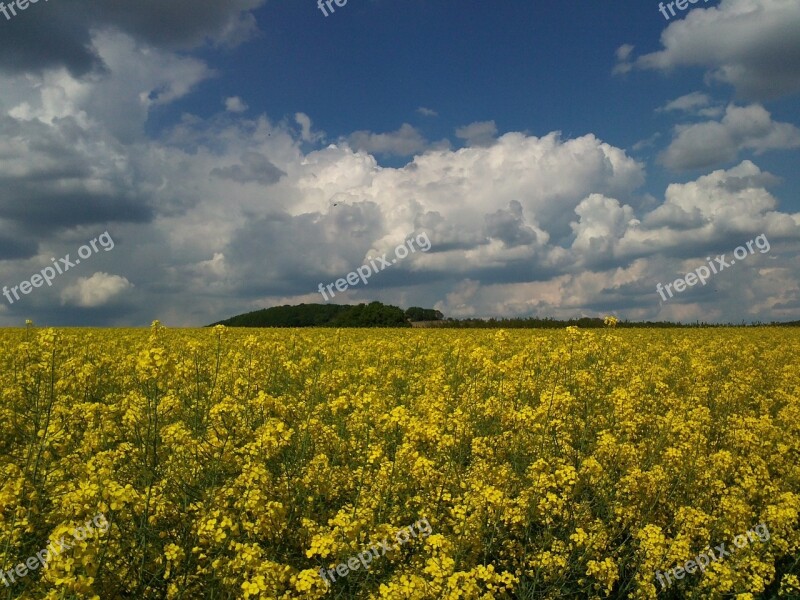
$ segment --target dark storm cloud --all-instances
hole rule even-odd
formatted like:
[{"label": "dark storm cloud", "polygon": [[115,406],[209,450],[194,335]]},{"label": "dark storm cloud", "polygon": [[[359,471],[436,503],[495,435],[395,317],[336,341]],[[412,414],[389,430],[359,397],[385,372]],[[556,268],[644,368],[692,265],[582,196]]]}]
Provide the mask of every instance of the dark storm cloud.
[{"label": "dark storm cloud", "polygon": [[66,67],[73,77],[79,77],[89,72],[102,69],[102,62],[91,46],[89,30],[82,18],[68,6],[55,4],[59,0],[53,0],[52,4],[30,5],[26,11],[20,13],[10,21],[0,18],[0,33],[3,39],[3,50],[0,54],[0,72],[21,73],[38,71],[49,68]]},{"label": "dark storm cloud", "polygon": [[[50,233],[77,225],[110,222],[149,222],[153,217],[153,211],[140,192],[131,189],[128,170],[119,167],[107,156],[96,153],[105,151],[109,146],[101,146],[92,153],[87,153],[85,147],[92,147],[85,133],[76,127],[73,119],[58,119],[52,127],[35,120],[23,122],[3,117],[0,121],[0,219],[11,221],[20,233]],[[15,246],[17,252],[28,253],[28,246]]]},{"label": "dark storm cloud", "polygon": [[[132,322],[131,316],[138,311],[130,302],[120,302],[107,306],[88,308],[55,305],[39,307],[16,302],[13,306],[9,307],[9,311],[20,325],[26,319],[31,319],[39,327],[55,326],[64,327],[113,327]],[[136,325],[140,326],[148,323],[147,319],[152,317],[146,316]]]},{"label": "dark storm cloud", "polygon": [[3,50],[0,54],[0,72],[33,72],[61,66],[66,67],[73,76],[80,76],[101,68],[101,62],[92,48],[89,34],[91,29],[109,27],[118,29],[154,46],[169,49],[188,49],[208,42],[233,45],[243,41],[256,30],[255,20],[250,11],[264,4],[265,0],[142,0],[135,2],[128,0],[54,0],[31,5],[10,20],[0,17],[0,34],[3,38]]},{"label": "dark storm cloud", "polygon": [[78,127],[73,118],[55,119],[53,125],[48,125],[37,120],[24,121],[6,116],[0,116],[0,168],[0,175],[6,179],[1,181],[0,190],[7,190],[13,181],[40,181],[64,178],[79,179],[91,175],[91,167],[85,155],[79,152],[76,147],[90,138]]},{"label": "dark storm cloud", "polygon": [[19,259],[26,259],[35,256],[38,246],[36,242],[28,238],[17,236],[0,235],[0,260]]},{"label": "dark storm cloud", "polygon": [[94,195],[81,191],[63,193],[56,189],[41,189],[45,186],[21,186],[11,193],[6,193],[0,201],[0,217],[17,222],[21,228],[29,232],[46,233],[75,226],[111,222],[121,222],[144,223],[151,221],[154,213],[152,209],[136,199],[130,199],[113,195]]}]

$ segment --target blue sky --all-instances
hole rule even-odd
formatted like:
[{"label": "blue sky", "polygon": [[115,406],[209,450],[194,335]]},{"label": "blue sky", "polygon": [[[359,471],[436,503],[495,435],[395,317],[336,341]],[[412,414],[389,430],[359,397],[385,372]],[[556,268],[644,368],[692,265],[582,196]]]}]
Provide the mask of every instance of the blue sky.
[{"label": "blue sky", "polygon": [[[313,117],[315,123],[334,139],[356,130],[393,131],[408,121],[432,141],[453,136],[455,128],[465,123],[494,120],[500,132],[526,131],[538,136],[560,129],[567,137],[592,133],[607,142],[626,149],[659,133],[665,135],[676,119],[655,111],[669,100],[701,89],[723,104],[736,98],[729,85],[704,86],[704,69],[684,69],[672,75],[645,71],[626,77],[612,76],[616,49],[627,43],[646,53],[660,49],[659,36],[668,23],[658,11],[658,3],[624,0],[610,10],[607,5],[580,6],[576,3],[474,2],[356,2],[352,0],[326,18],[312,1],[267,5],[255,12],[263,34],[230,53],[202,52],[220,75],[202,86],[202,94],[194,94],[161,110],[150,123],[153,134],[186,111],[207,117],[219,112],[219,99],[235,89],[256,113],[264,111],[274,118],[290,117],[300,110]],[[800,106],[795,95],[769,104],[776,119],[798,123]],[[788,155],[766,157],[797,185],[799,181]],[[654,172],[651,193],[663,192],[664,183],[675,181],[674,175]],[[430,119],[416,112],[419,107],[433,107],[439,117]],[[404,160],[381,155],[382,162],[402,167]],[[643,160],[653,153],[641,152]],[[787,199],[798,201],[796,193]]]},{"label": "blue sky", "polygon": [[[800,176],[796,167],[800,145],[800,6],[794,0],[728,0],[699,2],[666,21],[656,1],[626,0],[610,4],[354,0],[325,17],[312,0],[201,2],[87,2],[34,4],[0,26],[13,51],[0,56],[0,283],[11,289],[106,230],[116,243],[43,286],[1,299],[0,325],[18,325],[27,318],[53,325],[144,325],[156,318],[175,326],[201,325],[241,312],[278,304],[325,301],[317,291],[413,236],[428,235],[431,250],[413,254],[334,297],[333,302],[383,302],[439,308],[446,316],[572,316],[613,314],[630,319],[737,321],[800,320]],[[714,278],[663,301],[655,284],[668,283],[763,233],[772,244]]]}]

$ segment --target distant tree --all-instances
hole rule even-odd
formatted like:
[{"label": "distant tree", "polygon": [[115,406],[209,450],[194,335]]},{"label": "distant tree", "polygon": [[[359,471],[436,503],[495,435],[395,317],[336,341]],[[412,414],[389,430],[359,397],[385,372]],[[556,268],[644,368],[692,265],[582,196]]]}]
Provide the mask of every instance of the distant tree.
[{"label": "distant tree", "polygon": [[330,325],[336,327],[409,327],[404,311],[397,307],[385,305],[379,302],[375,301],[367,305],[361,304],[351,307],[346,311],[339,314],[331,321]]},{"label": "distant tree", "polygon": [[425,309],[418,307],[410,307],[405,311],[405,315],[410,321],[415,322],[423,321],[424,319],[423,315]]},{"label": "distant tree", "polygon": [[[534,317],[522,318],[461,319],[445,318],[439,310],[412,307],[406,310],[377,302],[373,302],[367,305],[303,304],[296,306],[285,305],[239,315],[211,325],[221,324],[231,327],[410,327],[409,321],[439,321],[437,326],[449,328],[539,328],[562,329],[573,324],[583,329],[604,327],[604,320],[600,318],[583,317],[567,320]],[[617,328],[685,328],[730,327],[732,324],[711,324],[699,321],[687,324],[668,322],[633,322],[626,319],[618,322]],[[772,326],[799,327],[800,321],[782,323],[772,322]],[[748,325],[757,328],[765,325],[760,321]]]},{"label": "distant tree", "polygon": [[413,322],[426,321],[437,321],[441,320],[445,317],[440,311],[433,309],[426,309],[419,307],[411,307],[405,311],[405,314],[408,319]]}]

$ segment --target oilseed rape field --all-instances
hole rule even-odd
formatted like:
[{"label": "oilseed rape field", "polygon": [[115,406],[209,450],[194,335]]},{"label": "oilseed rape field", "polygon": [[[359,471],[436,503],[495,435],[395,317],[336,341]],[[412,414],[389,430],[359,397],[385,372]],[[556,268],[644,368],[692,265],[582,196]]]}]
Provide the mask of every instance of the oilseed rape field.
[{"label": "oilseed rape field", "polygon": [[[170,330],[156,322],[150,329],[6,329],[0,335],[0,598],[49,599],[95,598],[340,599],[800,598],[800,333],[792,328],[541,330],[210,329]],[[60,549],[32,567],[39,552],[60,542]],[[699,569],[692,560],[716,555]],[[91,535],[77,536],[80,526],[89,526]]]}]

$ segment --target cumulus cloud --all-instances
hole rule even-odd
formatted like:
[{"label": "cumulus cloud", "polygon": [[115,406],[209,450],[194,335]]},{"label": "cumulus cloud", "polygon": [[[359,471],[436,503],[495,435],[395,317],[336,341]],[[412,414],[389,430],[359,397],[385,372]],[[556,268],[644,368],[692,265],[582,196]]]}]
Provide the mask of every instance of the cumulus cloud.
[{"label": "cumulus cloud", "polygon": [[657,141],[661,138],[661,132],[656,132],[648,138],[640,140],[633,145],[632,148],[635,151],[640,151],[647,148],[654,146]]},{"label": "cumulus cloud", "polygon": [[99,130],[84,130],[72,119],[64,119],[53,125],[47,125],[36,120],[26,121],[0,116],[0,188],[4,189],[0,201],[0,218],[17,229],[17,235],[43,234],[82,224],[94,224],[112,221],[145,223],[152,219],[153,209],[140,190],[128,186],[132,170],[124,157],[128,152],[115,140]]},{"label": "cumulus cloud", "polygon": [[417,110],[418,113],[424,116],[430,117],[434,117],[438,116],[438,113],[434,110],[429,108],[423,107],[419,107]]},{"label": "cumulus cloud", "polygon": [[720,247],[721,240],[753,233],[765,233],[777,239],[796,237],[800,234],[800,214],[791,215],[779,212],[777,200],[767,189],[778,183],[777,177],[763,171],[750,161],[745,161],[728,170],[718,170],[683,184],[670,184],[666,190],[664,203],[644,216],[641,231],[621,241],[621,246],[635,252],[646,241],[649,245],[648,251],[679,255],[702,248]]},{"label": "cumulus cloud", "polygon": [[[244,310],[272,298],[311,301],[318,282],[334,280],[377,254],[389,251],[410,235],[425,231],[435,243],[430,253],[410,255],[400,266],[382,273],[365,292],[372,297],[395,293],[417,282],[418,292],[424,296],[427,285],[441,286],[443,281],[474,274],[476,280],[487,276],[516,282],[530,277],[532,268],[542,277],[570,263],[564,251],[551,246],[553,237],[565,240],[571,236],[570,213],[592,190],[627,197],[643,182],[643,167],[624,152],[590,136],[563,141],[558,134],[537,138],[514,132],[500,137],[493,146],[468,148],[455,152],[447,149],[431,150],[400,169],[380,167],[372,156],[336,145],[302,155],[296,145],[286,147],[284,135],[273,129],[271,138],[263,131],[253,146],[264,144],[262,154],[285,152],[281,167],[288,175],[276,183],[274,195],[227,194],[223,206],[216,199],[222,188],[210,187],[198,198],[191,212],[160,220],[154,225],[168,237],[170,250],[163,255],[191,258],[190,265],[171,268],[168,279],[181,282],[180,292],[196,297],[223,294],[236,297]],[[201,144],[195,155],[206,157],[203,140],[235,139],[232,130],[201,132],[208,125],[185,123],[180,139]],[[252,126],[242,126],[239,140],[252,136]],[[183,179],[202,177],[192,168]]]},{"label": "cumulus cloud", "polygon": [[635,47],[629,44],[624,44],[616,49],[615,54],[617,61],[612,71],[612,74],[617,75],[625,75],[633,70],[633,65],[630,58]]},{"label": "cumulus cloud", "polygon": [[[764,233],[774,248],[779,242],[788,253],[785,257],[774,256],[751,259],[732,281],[729,275],[716,281],[714,288],[696,290],[669,305],[658,304],[658,318],[686,320],[703,317],[703,309],[707,312],[706,319],[735,314],[750,317],[758,313],[755,304],[773,307],[779,298],[797,298],[800,275],[791,265],[800,246],[800,214],[787,214],[777,211],[777,201],[766,189],[777,181],[748,160],[731,169],[717,171],[684,184],[671,184],[667,189],[665,203],[638,219],[631,207],[603,195],[592,194],[575,209],[577,220],[572,223],[575,236],[569,259],[577,267],[568,276],[556,277],[538,286],[557,300],[545,304],[558,314],[569,314],[564,310],[572,301],[577,306],[613,306],[630,309],[625,312],[634,319],[653,314],[646,307],[657,282],[670,281],[703,263],[705,256],[731,252],[734,248]],[[744,283],[759,279],[767,266],[771,269],[786,269],[786,284],[768,292],[759,288],[754,297],[745,302],[737,291]],[[780,316],[793,314],[787,309]]]},{"label": "cumulus cloud", "polygon": [[356,131],[346,138],[347,143],[355,149],[377,154],[401,156],[409,156],[427,149],[428,143],[419,131],[409,124],[404,123],[397,131],[379,134],[367,131]]},{"label": "cumulus cloud", "polygon": [[304,113],[300,112],[295,114],[295,121],[301,128],[300,137],[304,142],[315,143],[324,140],[325,136],[324,132],[316,132],[312,130],[312,121],[310,117]]},{"label": "cumulus cloud", "polygon": [[800,88],[800,29],[800,4],[794,0],[722,0],[718,6],[692,9],[683,20],[671,21],[661,36],[662,50],[644,55],[633,60],[630,52],[617,53],[616,73],[624,73],[634,69],[658,70],[667,73],[681,67],[698,67],[706,69],[707,79],[731,84],[741,97],[761,101],[796,93]]},{"label": "cumulus cloud", "polygon": [[579,217],[579,221],[571,223],[575,236],[572,249],[582,255],[586,263],[596,262],[613,256],[615,246],[628,230],[636,226],[638,222],[634,217],[634,210],[628,205],[623,206],[615,199],[606,197],[601,194],[591,194],[575,208],[575,214]]},{"label": "cumulus cloud", "polygon": [[800,147],[800,129],[790,124],[773,121],[769,112],[759,105],[740,107],[729,105],[721,121],[711,121],[689,125],[680,125],[676,127],[674,137],[668,148],[660,156],[661,163],[674,170],[684,170],[702,168],[719,165],[736,159],[740,152],[750,150],[759,155],[770,150],[787,149]]},{"label": "cumulus cloud", "polygon": [[501,240],[506,246],[511,247],[531,244],[537,241],[536,231],[525,223],[522,206],[518,201],[514,200],[510,202],[507,210],[498,209],[495,213],[485,216],[485,232],[487,237]]},{"label": "cumulus cloud", "polygon": [[[144,136],[144,125],[153,109],[183,98],[215,73],[200,61],[113,30],[93,32],[92,45],[106,70],[92,77],[74,78],[66,68],[28,77],[0,74],[0,279],[17,283],[95,235],[101,222],[112,232],[121,251],[98,255],[95,275],[42,290],[24,306],[9,306],[0,321],[18,324],[21,315],[73,322],[89,311],[117,324],[146,324],[156,317],[175,325],[202,325],[236,313],[276,304],[319,301],[317,283],[331,281],[424,231],[433,243],[429,253],[417,252],[344,295],[343,301],[371,300],[433,306],[452,316],[536,314],[567,317],[622,308],[631,319],[696,314],[709,307],[700,296],[695,307],[682,304],[658,308],[654,286],[689,262],[766,232],[774,248],[768,277],[760,259],[736,272],[743,283],[768,282],[745,306],[732,295],[727,306],[716,296],[714,308],[732,316],[743,310],[779,310],[798,315],[797,264],[800,215],[783,213],[769,189],[777,180],[750,161],[666,188],[663,203],[641,193],[646,168],[622,149],[589,134],[569,140],[556,131],[540,137],[512,131],[500,135],[494,122],[473,123],[456,131],[466,147],[455,150],[443,143],[430,144],[410,124],[390,133],[355,132],[321,148],[322,135],[303,112],[274,123],[265,114],[248,118],[233,99],[207,119],[187,113],[156,140]],[[738,150],[762,151],[791,143],[794,134],[755,107],[731,107],[719,124],[728,129]],[[411,156],[403,167],[381,166],[375,155]],[[691,111],[712,107],[683,100]]]},{"label": "cumulus cloud", "polygon": [[273,164],[263,155],[257,152],[250,151],[244,153],[241,159],[241,164],[238,164],[226,167],[219,167],[212,169],[211,174],[220,178],[232,180],[241,183],[247,183],[256,182],[265,185],[270,185],[279,181],[281,177],[287,174]]},{"label": "cumulus cloud", "polygon": [[465,141],[468,146],[488,146],[492,144],[498,132],[495,122],[493,121],[475,122],[456,129],[456,136]]},{"label": "cumulus cloud", "polygon": [[98,125],[124,143],[134,142],[144,138],[143,129],[151,110],[182,98],[214,74],[202,61],[144,45],[127,35],[116,32],[104,31],[95,33],[92,39],[93,47],[102,55],[106,70],[95,77],[75,78],[63,69],[50,70],[41,75],[29,74],[24,77],[2,78],[4,84],[0,89],[0,106],[9,107],[8,114],[21,121],[37,120],[46,123],[53,123],[63,119],[73,119],[75,124],[84,129]]},{"label": "cumulus cloud", "polygon": [[247,105],[239,96],[235,96],[233,97],[229,97],[225,99],[224,103],[227,111],[234,113],[242,113],[247,111],[249,107]]},{"label": "cumulus cloud", "polygon": [[112,30],[124,33],[141,41],[148,46],[169,51],[195,48],[210,42],[216,45],[236,45],[252,36],[257,29],[252,11],[265,3],[265,0],[231,0],[221,3],[215,0],[176,0],[168,2],[157,0],[144,0],[132,4],[126,0],[107,0],[100,2],[89,0],[71,0],[67,2],[42,3],[35,7],[38,14],[15,20],[13,27],[4,28],[5,51],[0,54],[0,72],[13,73],[43,73],[46,69],[57,70],[62,67],[77,78],[91,72],[103,72],[106,55],[93,44],[93,32]]},{"label": "cumulus cloud", "polygon": [[84,308],[93,308],[106,305],[126,291],[134,286],[124,277],[109,274],[102,272],[98,272],[89,277],[80,277],[77,282],[65,288],[60,294],[62,305],[69,305]]},{"label": "cumulus cloud", "polygon": [[[568,140],[555,133],[540,138],[516,132],[502,134],[491,146],[430,150],[401,168],[380,167],[372,156],[341,144],[305,153],[290,127],[259,119],[242,122],[185,120],[167,140],[179,140],[181,146],[150,144],[147,162],[136,158],[137,168],[147,172],[160,206],[148,228],[129,222],[114,238],[129,251],[107,255],[125,281],[101,275],[69,287],[60,298],[68,306],[87,308],[122,299],[126,280],[147,281],[137,294],[149,298],[148,308],[131,308],[129,318],[146,323],[155,314],[172,324],[205,324],[228,315],[278,303],[315,302],[317,283],[332,281],[415,234],[426,232],[434,245],[428,253],[417,253],[371,279],[369,287],[346,292],[344,301],[378,300],[431,305],[452,316],[519,315],[534,314],[566,317],[618,308],[632,318],[690,314],[696,309],[659,307],[650,282],[664,281],[693,257],[727,250],[764,231],[776,249],[800,237],[800,215],[780,214],[776,199],[766,190],[776,179],[747,160],[737,167],[669,187],[662,207],[647,210],[636,192],[644,179],[643,166],[624,152],[590,135]],[[233,194],[226,176],[250,178],[266,160],[286,174],[268,188],[241,187]],[[790,306],[796,268],[778,259],[773,269],[788,269],[783,288],[753,300],[754,304]],[[2,277],[15,282],[35,270],[27,263],[10,272],[7,264]],[[122,290],[104,299],[97,290]],[[742,277],[758,277],[743,266]],[[58,255],[58,248],[49,247],[46,256]]]}]

